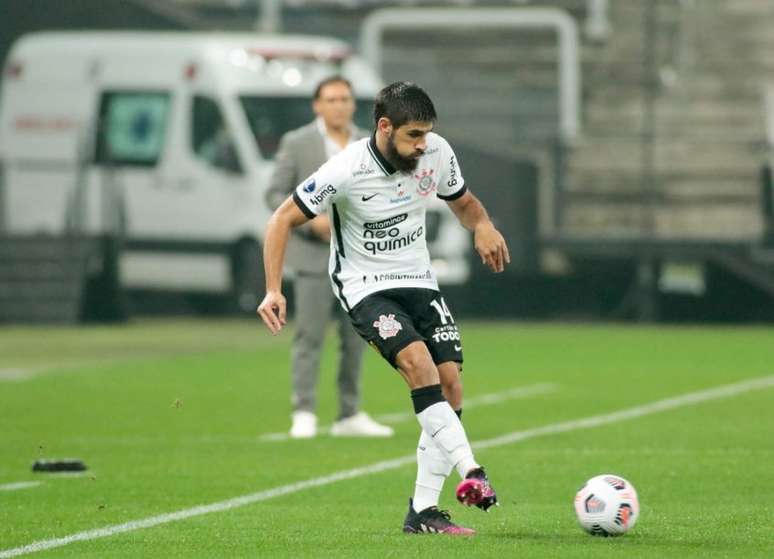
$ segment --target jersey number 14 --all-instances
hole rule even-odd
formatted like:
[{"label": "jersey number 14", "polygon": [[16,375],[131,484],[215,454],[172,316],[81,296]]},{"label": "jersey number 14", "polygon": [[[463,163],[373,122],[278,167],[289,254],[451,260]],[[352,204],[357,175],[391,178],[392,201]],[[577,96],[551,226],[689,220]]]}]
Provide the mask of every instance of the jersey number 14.
[{"label": "jersey number 14", "polygon": [[442,296],[440,299],[440,303],[436,300],[431,301],[430,305],[435,308],[439,315],[442,325],[445,325],[449,323],[454,324],[454,320],[452,315],[449,310]]}]

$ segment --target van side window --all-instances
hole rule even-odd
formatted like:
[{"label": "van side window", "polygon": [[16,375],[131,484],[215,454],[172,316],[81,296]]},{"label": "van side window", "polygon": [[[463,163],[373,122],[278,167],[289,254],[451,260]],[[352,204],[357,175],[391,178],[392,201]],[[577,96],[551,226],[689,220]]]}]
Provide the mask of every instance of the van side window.
[{"label": "van side window", "polygon": [[[278,149],[281,138],[287,131],[306,125],[315,118],[312,108],[311,100],[307,97],[277,97],[255,96],[240,96],[239,100],[246,117],[261,156],[266,159],[273,159]],[[372,116],[373,99],[357,98],[354,119],[355,125],[367,131],[373,127]]]},{"label": "van side window", "polygon": [[110,165],[123,165],[153,167],[158,163],[163,150],[170,107],[170,94],[162,92],[138,92],[107,92],[102,95],[100,105],[95,158],[97,164]]},{"label": "van side window", "polygon": [[193,114],[191,130],[191,145],[194,155],[198,158],[203,160],[212,166],[233,173],[242,173],[242,168],[231,136],[220,109],[216,102],[209,98],[201,96],[194,96],[192,110]]}]

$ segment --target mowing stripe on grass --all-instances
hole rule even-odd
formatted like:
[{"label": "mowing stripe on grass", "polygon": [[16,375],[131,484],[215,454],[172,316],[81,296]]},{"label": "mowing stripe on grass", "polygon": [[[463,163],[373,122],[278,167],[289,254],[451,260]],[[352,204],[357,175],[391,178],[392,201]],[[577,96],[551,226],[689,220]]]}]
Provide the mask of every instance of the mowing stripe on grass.
[{"label": "mowing stripe on grass", "polygon": [[32,377],[37,373],[37,369],[23,368],[11,368],[9,369],[0,369],[0,381],[17,381],[26,380]]},{"label": "mowing stripe on grass", "polygon": [[[218,502],[124,523],[76,533],[68,536],[34,542],[23,546],[0,551],[0,559],[4,559],[64,546],[75,542],[92,540],[165,524],[215,512],[222,512],[311,488],[328,485],[336,482],[375,474],[396,469],[414,463],[416,458],[413,454],[294,483]],[[774,375],[772,375],[664,399],[606,414],[552,424],[537,428],[514,432],[479,442],[473,446],[477,449],[492,448],[542,436],[601,426],[713,400],[730,397],[752,391],[774,387]]]},{"label": "mowing stripe on grass", "polygon": [[25,489],[35,487],[42,483],[39,481],[25,481],[23,482],[16,482],[0,485],[0,491],[11,491]]},{"label": "mowing stripe on grass", "polygon": [[[557,389],[558,385],[551,383],[540,383],[536,384],[513,388],[501,392],[485,394],[465,399],[464,408],[468,410],[475,407],[491,405],[511,400],[549,393]],[[385,414],[374,417],[379,423],[394,424],[416,419],[416,414],[405,412]],[[260,436],[258,440],[264,442],[274,442],[291,440],[287,432],[280,433],[269,433]],[[331,425],[318,427],[318,433],[325,434],[330,433]]]}]

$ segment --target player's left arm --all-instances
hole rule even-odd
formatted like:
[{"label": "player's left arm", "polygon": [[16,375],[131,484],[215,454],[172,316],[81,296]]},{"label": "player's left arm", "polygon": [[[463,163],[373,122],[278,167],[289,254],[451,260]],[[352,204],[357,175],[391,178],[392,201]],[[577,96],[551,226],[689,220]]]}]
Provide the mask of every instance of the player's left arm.
[{"label": "player's left arm", "polygon": [[476,250],[482,258],[482,262],[495,272],[502,272],[506,264],[510,264],[510,258],[506,242],[501,234],[494,226],[481,202],[467,189],[461,197],[446,202],[464,227],[474,233],[474,245]]}]

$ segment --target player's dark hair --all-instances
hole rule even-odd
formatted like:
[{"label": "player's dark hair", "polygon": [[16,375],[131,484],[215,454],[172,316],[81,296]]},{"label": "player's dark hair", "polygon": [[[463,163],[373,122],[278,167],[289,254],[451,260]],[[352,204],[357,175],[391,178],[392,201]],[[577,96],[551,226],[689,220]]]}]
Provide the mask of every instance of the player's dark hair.
[{"label": "player's dark hair", "polygon": [[351,93],[353,90],[351,82],[347,79],[340,75],[335,75],[327,78],[323,80],[316,86],[313,99],[318,100],[321,94],[323,88],[328,85],[334,83],[344,83],[349,89]]},{"label": "player's dark hair", "polygon": [[418,85],[412,82],[395,82],[382,89],[377,95],[374,106],[374,121],[377,126],[380,118],[387,117],[396,129],[410,121],[427,122],[432,122],[436,120],[436,113],[433,103],[425,91]]}]

